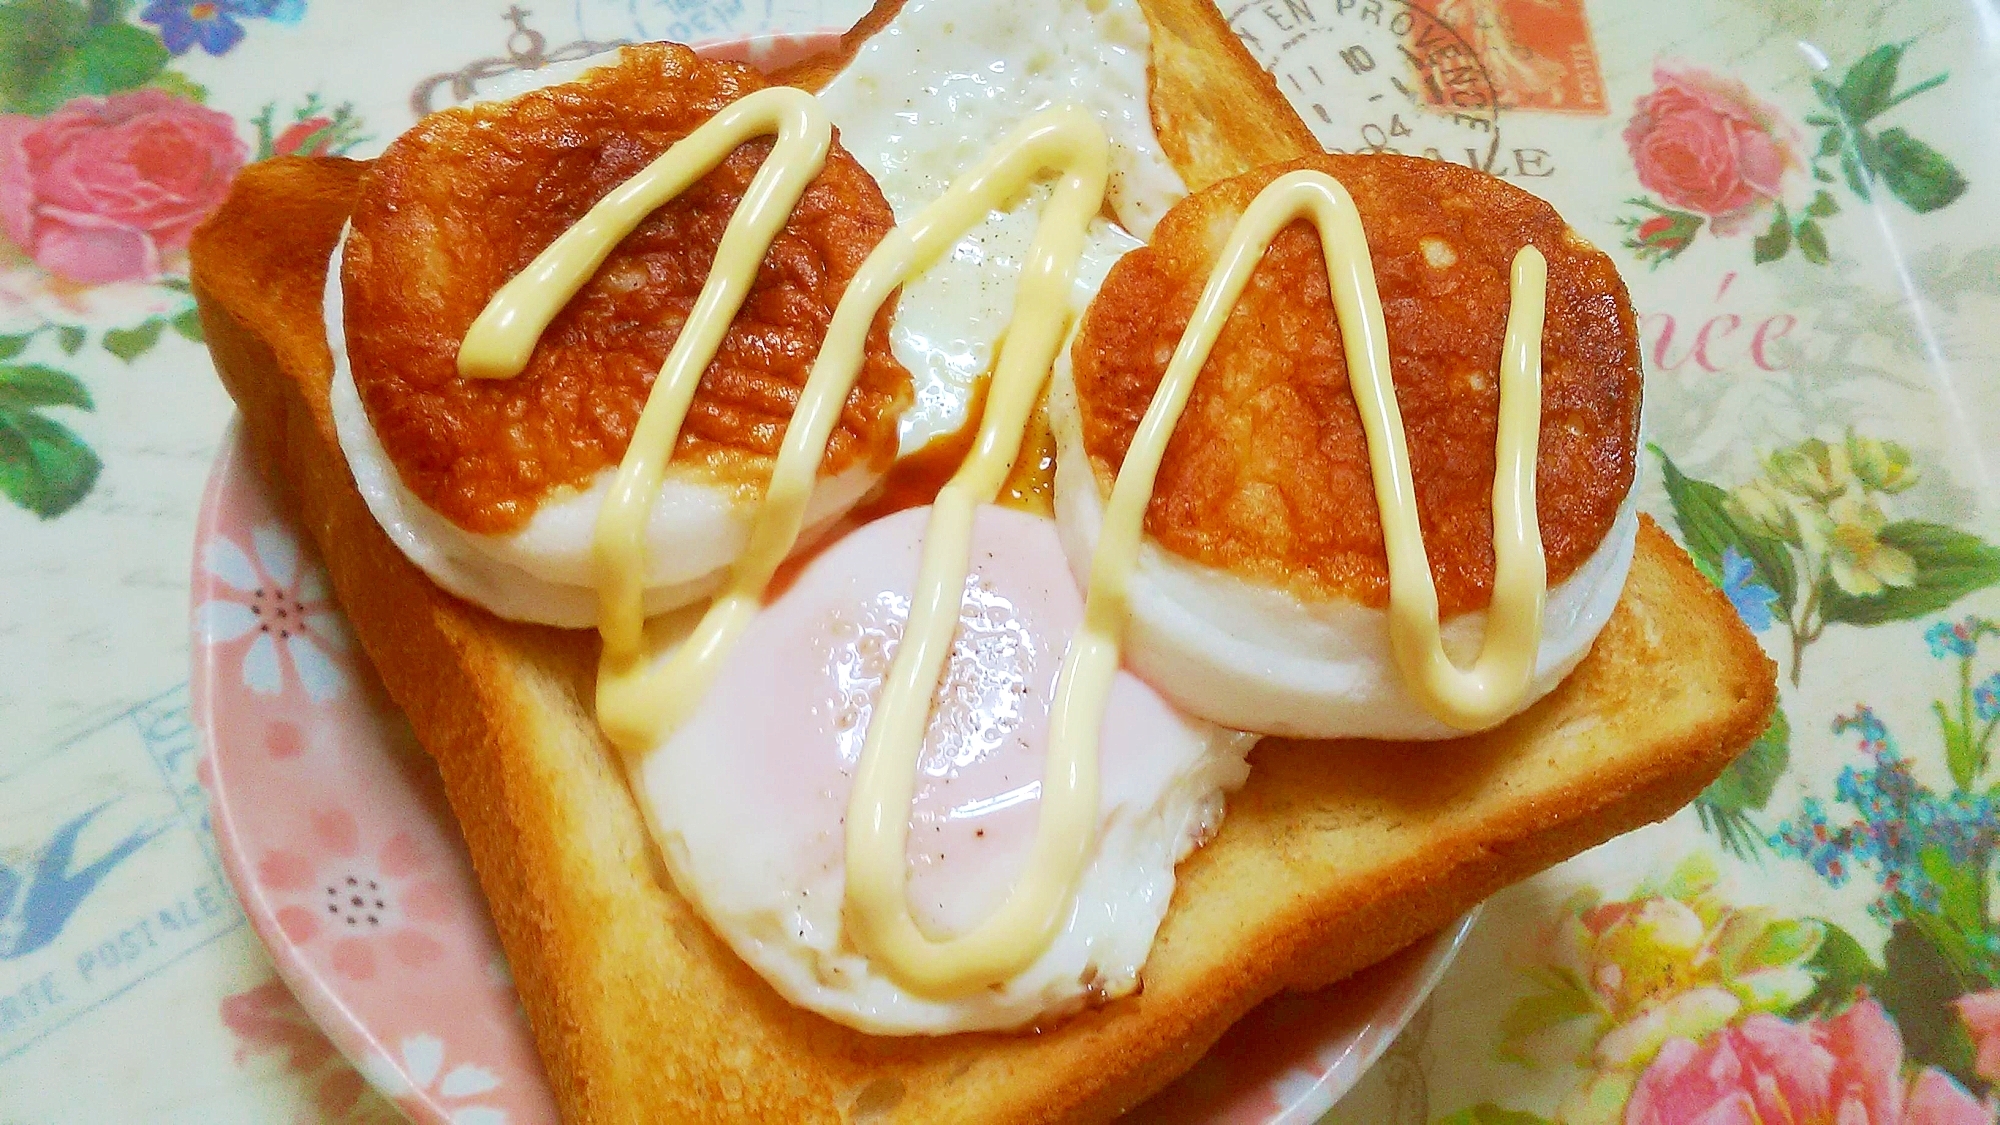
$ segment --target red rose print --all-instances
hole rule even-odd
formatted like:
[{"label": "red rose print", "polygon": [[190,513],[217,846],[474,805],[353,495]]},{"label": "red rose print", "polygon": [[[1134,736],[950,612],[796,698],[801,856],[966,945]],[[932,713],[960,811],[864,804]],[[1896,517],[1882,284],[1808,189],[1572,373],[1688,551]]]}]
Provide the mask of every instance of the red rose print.
[{"label": "red rose print", "polygon": [[300,121],[287,128],[272,141],[272,154],[279,155],[322,156],[328,154],[332,146],[334,121],[329,117],[317,116]]},{"label": "red rose print", "polygon": [[228,116],[160,90],[144,89],[101,98],[78,97],[48,116],[0,115],[0,230],[48,272],[81,284],[152,280],[162,274],[165,255],[185,249],[193,227],[223,200],[248,151]]},{"label": "red rose print", "polygon": [[1674,68],[1662,65],[1655,68],[1656,90],[1638,101],[1634,117],[1623,133],[1642,184],[1670,205],[1714,218],[1717,232],[1727,234],[1768,201],[1778,199],[1785,172],[1801,166],[1794,131],[1773,108],[1756,97],[1741,83],[1694,67]]}]

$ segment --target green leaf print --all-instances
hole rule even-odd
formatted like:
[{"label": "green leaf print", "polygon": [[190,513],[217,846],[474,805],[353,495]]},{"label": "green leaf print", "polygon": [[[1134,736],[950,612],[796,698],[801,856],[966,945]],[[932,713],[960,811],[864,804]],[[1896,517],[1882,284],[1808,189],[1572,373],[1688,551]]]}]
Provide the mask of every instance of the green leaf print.
[{"label": "green leaf print", "polygon": [[0,110],[33,114],[48,113],[76,96],[109,94],[140,87],[161,74],[170,56],[158,36],[104,10],[88,9],[65,0],[15,0],[0,7]]},{"label": "green leaf print", "polygon": [[1782,708],[1775,711],[1767,729],[1696,799],[1695,808],[1700,821],[1733,856],[1747,860],[1754,857],[1765,833],[1750,814],[1765,808],[1778,781],[1790,764],[1790,723]]},{"label": "green leaf print", "polygon": [[1888,588],[1872,596],[1853,596],[1828,583],[1819,604],[1823,620],[1868,626],[1916,618],[1942,610],[1973,591],[2000,583],[2000,550],[1971,534],[1943,525],[1920,521],[1898,521],[1881,528],[1879,542],[1907,553],[1916,565],[1915,580],[1910,586]]},{"label": "green leaf print", "polygon": [[0,411],[16,412],[53,406],[70,406],[85,410],[93,410],[94,403],[83,385],[70,374],[39,365],[0,366]]},{"label": "green leaf print", "polygon": [[32,339],[31,333],[21,335],[0,335],[0,361],[10,360],[21,354],[27,347]]},{"label": "green leaf print", "polygon": [[1927,213],[1945,207],[1959,198],[1967,189],[1968,183],[1952,163],[1941,154],[1898,127],[1886,130],[1877,137],[1881,175],[1890,192],[1917,213]]},{"label": "green leaf print", "polygon": [[55,406],[90,410],[93,404],[87,391],[70,375],[44,366],[0,366],[0,494],[45,520],[62,515],[89,493],[102,469],[101,462],[85,442],[66,427],[42,415],[41,410]]},{"label": "green leaf print", "polygon": [[89,32],[88,13],[80,6],[60,0],[17,0],[0,5],[0,111],[43,114],[61,103],[48,101],[45,92],[51,85],[51,76],[64,65],[66,58]]},{"label": "green leaf print", "polygon": [[58,346],[66,355],[75,355],[81,348],[86,341],[87,335],[83,328],[71,325],[66,325],[57,329],[57,340]]},{"label": "green leaf print", "polygon": [[1851,933],[1830,921],[1822,919],[1822,942],[1806,967],[1816,981],[1814,991],[1792,1008],[1788,1015],[1794,1019],[1836,1011],[1846,1006],[1860,989],[1875,991],[1883,971]]},{"label": "green leaf print", "polygon": [[1848,139],[1848,146],[1840,151],[1841,172],[1849,189],[1865,202],[1872,201],[1872,193],[1869,185],[1870,175],[1856,149],[1857,144],[1863,150],[1872,151],[1874,147],[1873,138],[1865,135],[1856,135]]},{"label": "green leaf print", "polygon": [[1702,572],[1720,586],[1723,554],[1730,547],[1751,561],[1759,579],[1777,593],[1779,605],[1789,613],[1797,597],[1797,578],[1790,559],[1781,543],[1743,528],[1730,515],[1725,505],[1727,494],[1721,487],[1685,476],[1666,453],[1657,446],[1649,446],[1661,462],[1665,487],[1686,547]]},{"label": "green leaf print", "polygon": [[58,104],[78,95],[104,95],[137,88],[147,83],[162,71],[170,57],[169,52],[156,35],[126,23],[113,23],[94,28],[69,56],[50,76],[48,93]]},{"label": "green leaf print", "polygon": [[1884,947],[1884,971],[1874,984],[1875,995],[1898,1024],[1910,1063],[1937,1065],[1974,1091],[1984,1086],[1976,1072],[1974,1047],[1952,1002],[1964,994],[1990,987],[1992,983],[1954,962],[1958,959],[1939,947],[1937,924],[1923,920],[1897,922]]},{"label": "green leaf print", "polygon": [[191,306],[171,319],[169,323],[175,332],[183,338],[194,343],[204,343],[205,336],[198,309]]},{"label": "green leaf print", "polygon": [[102,343],[105,349],[130,364],[151,349],[158,342],[166,322],[158,318],[151,318],[132,328],[110,330],[104,333]]},{"label": "green leaf print", "polygon": [[1902,54],[1907,48],[1907,44],[1886,44],[1873,50],[1850,68],[1834,95],[1835,103],[1854,120],[1864,122],[1879,114],[1890,104]]},{"label": "green leaf print", "polygon": [[1933,700],[1933,710],[1939,720],[1947,767],[1955,785],[1961,789],[1971,790],[1985,766],[1984,748],[1972,727],[1960,721],[1949,713],[1941,700]]},{"label": "green leaf print", "polygon": [[1935,887],[1937,894],[1933,922],[1942,921],[1949,929],[1950,939],[1941,944],[1953,955],[1954,962],[1973,972],[1992,959],[1979,942],[1967,943],[1959,939],[1961,935],[1982,933],[1987,923],[1986,900],[1982,871],[1955,861],[1944,846],[1933,844],[1919,849],[1919,862],[1921,869]]},{"label": "green leaf print", "polygon": [[1781,203],[1777,208],[1771,225],[1767,231],[1753,240],[1753,261],[1758,265],[1784,258],[1791,247],[1792,227]]},{"label": "green leaf print", "polygon": [[1825,265],[1830,261],[1829,248],[1822,229],[1814,219],[1805,219],[1797,225],[1795,234],[1798,246],[1803,257],[1812,264]]},{"label": "green leaf print", "polygon": [[93,487],[102,465],[86,443],[65,427],[36,413],[0,413],[0,493],[45,520],[59,516],[79,502]]},{"label": "green leaf print", "polygon": [[[1969,186],[1963,176],[1946,156],[1898,126],[1875,133],[1871,123],[1904,101],[1942,85],[1949,76],[1942,72],[1898,92],[1894,90],[1903,56],[1909,43],[1881,45],[1852,65],[1837,86],[1824,79],[1813,79],[1814,91],[1831,114],[1808,115],[1805,121],[1823,130],[1812,164],[1815,178],[1825,182],[1833,178],[1818,162],[1836,157],[1849,189],[1864,201],[1873,199],[1873,187],[1879,182],[1897,199],[1920,215],[1943,208],[1960,198]],[[1810,259],[1814,250],[1801,241],[1801,250]]]}]

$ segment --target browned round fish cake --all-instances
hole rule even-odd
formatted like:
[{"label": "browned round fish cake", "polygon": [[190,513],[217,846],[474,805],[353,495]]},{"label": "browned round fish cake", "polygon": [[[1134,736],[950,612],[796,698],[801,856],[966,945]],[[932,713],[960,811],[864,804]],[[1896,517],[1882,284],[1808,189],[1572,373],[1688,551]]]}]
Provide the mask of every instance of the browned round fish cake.
[{"label": "browned round fish cake", "polygon": [[[1627,292],[1608,257],[1574,234],[1548,204],[1495,178],[1459,165],[1405,157],[1323,155],[1254,170],[1191,195],[1169,211],[1147,246],[1118,261],[1085,317],[1072,352],[1085,447],[1106,493],[1238,217],[1260,190],[1282,174],[1305,168],[1324,170],[1346,186],[1362,216],[1385,316],[1393,379],[1408,440],[1422,529],[1442,609],[1446,616],[1486,606],[1493,570],[1491,499],[1496,457],[1499,363],[1508,310],[1511,260],[1524,243],[1534,243],[1550,264],[1536,497],[1551,586],[1570,575],[1601,543],[1635,477],[1642,365]],[[1179,556],[1290,590],[1300,598],[1387,605],[1388,575],[1366,444],[1352,392],[1318,236],[1300,221],[1280,233],[1248,285],[1200,376],[1165,454],[1145,523],[1147,534]]]},{"label": "browned round fish cake", "polygon": [[[621,459],[651,386],[706,278],[726,225],[772,145],[768,139],[743,145],[713,172],[643,221],[549,325],[523,374],[508,380],[460,379],[455,360],[464,333],[493,294],[600,199],[726,105],[767,84],[745,66],[703,60],[676,44],[625,47],[617,64],[501,104],[450,109],[431,115],[393,143],[364,176],[343,257],[346,340],[361,400],[404,484],[426,503],[469,531],[497,533],[525,524],[542,498],[565,486],[581,486]],[[762,482],[841,295],[866,256],[894,224],[892,212],[869,174],[837,144],[770,250],[694,400],[675,451],[676,463],[704,466],[726,484]],[[898,416],[910,393],[909,375],[889,353],[887,305],[869,334],[863,366],[821,470],[829,475],[859,462],[884,464],[895,454]]]}]

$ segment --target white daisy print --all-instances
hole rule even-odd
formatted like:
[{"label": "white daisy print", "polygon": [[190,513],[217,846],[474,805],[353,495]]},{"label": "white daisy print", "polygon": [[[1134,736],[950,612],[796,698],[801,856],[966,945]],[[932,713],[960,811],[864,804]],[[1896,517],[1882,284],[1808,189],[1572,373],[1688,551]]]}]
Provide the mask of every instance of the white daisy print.
[{"label": "white daisy print", "polygon": [[324,575],[315,563],[302,557],[296,541],[284,530],[267,524],[252,531],[249,553],[230,537],[218,535],[207,543],[203,557],[204,569],[221,583],[216,596],[197,608],[197,623],[207,644],[225,644],[251,638],[242,655],[241,672],[243,684],[259,694],[274,695],[285,691],[288,678],[295,679],[315,704],[337,700],[347,686],[347,675],[332,655],[348,650],[347,627],[330,601]]}]

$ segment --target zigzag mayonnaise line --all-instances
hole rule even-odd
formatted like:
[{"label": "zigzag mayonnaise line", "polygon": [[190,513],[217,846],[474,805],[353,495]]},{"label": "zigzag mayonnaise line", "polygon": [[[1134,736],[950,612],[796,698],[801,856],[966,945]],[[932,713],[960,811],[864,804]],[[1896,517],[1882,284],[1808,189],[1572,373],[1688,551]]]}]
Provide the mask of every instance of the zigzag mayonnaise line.
[{"label": "zigzag mayonnaise line", "polygon": [[[912,224],[921,231],[934,222],[954,241],[980,217],[1045,169],[1063,173],[1045,209],[1017,289],[1014,315],[997,361],[974,450],[934,500],[907,626],[868,729],[846,818],[846,894],[856,942],[914,993],[949,995],[1009,979],[1036,959],[1057,934],[1093,843],[1098,809],[1097,736],[1117,659],[1079,674],[1074,652],[1065,658],[1058,684],[1034,844],[1025,870],[997,911],[971,932],[934,942],[919,930],[908,909],[906,854],[910,811],[930,706],[957,632],[977,506],[992,502],[1009,473],[1067,327],[1066,302],[1087,225],[1102,205],[1109,165],[1109,143],[1094,117],[1062,108],[1033,118]],[[1068,730],[1064,717],[1073,711],[1089,714],[1081,734]]]},{"label": "zigzag mayonnaise line", "polygon": [[[830,148],[832,125],[812,94],[783,86],[754,92],[728,106],[605,197],[496,294],[468,330],[457,359],[464,377],[512,377],[524,369],[543,330],[616,246],[654,210],[679,195],[749,139],[776,133],[777,140],[724,231],[711,272],[649,395],[596,527],[603,649],[600,679],[600,721],[604,723],[606,686],[635,678],[642,660],[643,528],[700,380],[747,295],[760,263],[809,183],[819,174]],[[627,731],[605,724],[614,741],[631,753],[641,749]],[[611,714],[625,715],[633,708],[613,706]],[[767,508],[778,500],[775,480]]]},{"label": "zigzag mayonnaise line", "polygon": [[640,604],[641,530],[695,391],[771,242],[829,152],[830,126],[814,98],[797,90],[772,87],[727,108],[601,202],[496,295],[468,333],[458,360],[465,377],[508,377],[523,369],[541,331],[627,232],[748,139],[776,132],[779,139],[726,230],[712,272],[654,387],[597,527],[603,649],[598,682],[598,721],[633,768],[689,715],[796,542],[819,461],[862,361],[867,329],[881,305],[988,213],[1048,170],[1061,173],[1034,240],[973,452],[933,505],[908,627],[871,723],[850,801],[845,860],[848,915],[856,943],[913,993],[949,996],[1006,980],[1034,961],[1057,933],[1093,843],[1098,791],[1096,750],[1110,684],[1119,666],[1129,582],[1159,461],[1197,375],[1265,247],[1284,225],[1304,214],[1319,226],[1370,452],[1392,575],[1391,614],[1398,664],[1429,709],[1451,723],[1471,729],[1504,719],[1525,694],[1537,646],[1545,573],[1533,500],[1545,262],[1531,245],[1517,255],[1501,378],[1502,406],[1494,504],[1498,558],[1490,635],[1474,670],[1461,673],[1445,653],[1388,366],[1385,327],[1357,211],[1341,185],[1321,172],[1292,173],[1266,188],[1242,217],[1134,439],[1114,488],[1091,574],[1084,621],[1058,676],[1036,838],[1027,868],[997,912],[970,932],[939,942],[924,936],[910,915],[906,892],[908,816],[930,703],[955,637],[976,509],[1003,484],[1068,323],[1065,303],[1087,225],[1103,204],[1109,143],[1091,115],[1067,106],[1035,115],[905,227],[894,229],[872,252],[843,295],[788,429],[745,551],[694,632],[661,664],[648,659]]},{"label": "zigzag mayonnaise line", "polygon": [[1066,301],[1085,230],[1102,205],[1109,164],[1109,141],[1093,116],[1072,107],[1034,116],[908,225],[894,230],[872,252],[843,295],[792,419],[744,554],[693,634],[660,666],[651,666],[640,642],[638,531],[697,385],[772,238],[826,155],[826,120],[809,94],[773,87],[733,104],[604,200],[497,295],[469,332],[459,358],[462,374],[509,376],[522,370],[541,330],[630,228],[746,140],[776,130],[780,138],[724,236],[713,272],[650,397],[599,525],[604,646],[598,685],[599,724],[633,763],[684,720],[734,641],[754,616],[775,571],[795,545],[819,460],[861,363],[867,330],[879,305],[984,217],[1048,169],[1062,172],[1031,249],[973,455],[938,498],[909,636],[880,705],[854,791],[847,871],[859,938],[913,989],[946,993],[1005,979],[1034,958],[1052,937],[1091,842],[1097,792],[1094,736],[1060,772],[1073,784],[1045,791],[1034,863],[1001,912],[971,935],[935,945],[918,933],[903,896],[907,816],[931,689],[950,650],[969,555],[972,515],[1003,483],[1067,325]]},{"label": "zigzag mayonnaise line", "polygon": [[1286,174],[1264,188],[1240,217],[1127,451],[1108,502],[1092,567],[1081,644],[1099,645],[1123,635],[1128,584],[1143,533],[1143,519],[1166,446],[1206,359],[1266,249],[1282,228],[1300,217],[1312,220],[1320,235],[1352,387],[1366,436],[1390,573],[1390,629],[1396,664],[1421,704],[1440,720],[1465,731],[1493,726],[1519,709],[1532,681],[1546,593],[1546,569],[1535,505],[1535,473],[1541,402],[1541,345],[1547,278],[1547,261],[1533,245],[1523,246],[1512,263],[1512,295],[1500,373],[1501,399],[1493,502],[1496,567],[1489,624],[1480,655],[1471,671],[1458,669],[1443,648],[1437,597],[1420,528],[1408,450],[1391,376],[1384,317],[1359,213],[1345,188],[1325,172],[1302,170]]}]

